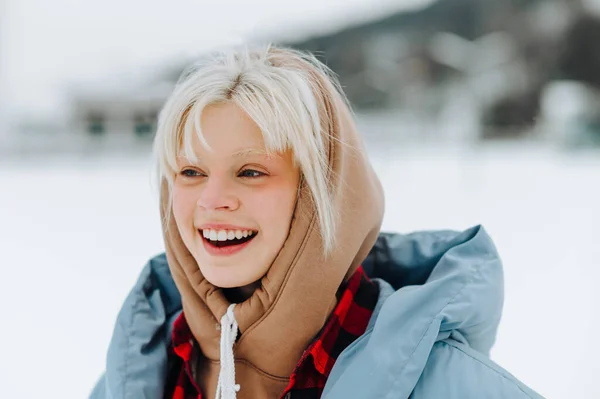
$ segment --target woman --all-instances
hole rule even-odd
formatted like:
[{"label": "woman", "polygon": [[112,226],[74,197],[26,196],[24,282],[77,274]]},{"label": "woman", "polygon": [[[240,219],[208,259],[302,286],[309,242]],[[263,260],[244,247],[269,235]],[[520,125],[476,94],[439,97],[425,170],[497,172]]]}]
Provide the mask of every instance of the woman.
[{"label": "woman", "polygon": [[203,60],[182,76],[160,115],[155,147],[161,181],[161,211],[166,254],[150,260],[120,312],[108,353],[107,371],[92,393],[92,398],[409,398],[536,398],[540,397],[488,359],[500,317],[502,304],[502,269],[494,246],[481,226],[461,233],[443,232],[414,234],[407,236],[379,234],[384,209],[382,188],[368,161],[345,100],[333,76],[316,58],[286,48],[270,48],[219,54]]}]

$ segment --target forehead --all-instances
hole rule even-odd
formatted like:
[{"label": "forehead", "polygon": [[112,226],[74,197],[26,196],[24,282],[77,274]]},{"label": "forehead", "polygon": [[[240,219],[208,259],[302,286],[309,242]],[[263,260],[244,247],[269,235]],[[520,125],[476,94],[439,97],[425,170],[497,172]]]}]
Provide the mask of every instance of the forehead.
[{"label": "forehead", "polygon": [[186,127],[180,141],[177,155],[194,155],[202,157],[212,154],[223,156],[239,157],[246,156],[266,155],[267,151],[262,133],[257,124],[244,112],[237,105],[230,103],[206,105],[199,119],[193,115],[188,116],[185,123]]},{"label": "forehead", "polygon": [[243,110],[233,103],[225,103],[205,106],[200,121],[201,133],[211,148],[221,145],[225,148],[239,152],[247,148],[265,149],[265,144],[263,135],[259,127]]},{"label": "forehead", "polygon": [[288,158],[292,151],[286,150],[280,152],[274,149],[267,148],[261,129],[240,107],[233,103],[224,103],[205,106],[200,119],[200,132],[195,128],[187,130],[182,138],[176,158],[190,160],[200,159],[209,160],[221,160],[259,158],[266,161]]}]

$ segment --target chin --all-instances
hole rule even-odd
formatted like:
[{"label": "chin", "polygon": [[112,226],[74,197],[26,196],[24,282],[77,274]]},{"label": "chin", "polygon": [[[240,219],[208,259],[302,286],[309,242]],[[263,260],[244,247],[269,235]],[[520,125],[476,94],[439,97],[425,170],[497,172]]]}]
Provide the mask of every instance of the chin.
[{"label": "chin", "polygon": [[236,272],[235,270],[227,270],[229,269],[217,266],[215,268],[214,266],[209,268],[209,270],[203,270],[201,267],[201,271],[206,280],[216,287],[223,288],[234,288],[243,287],[247,285],[251,284],[256,281],[251,279],[245,278],[239,278],[240,276],[235,276]]},{"label": "chin", "polygon": [[237,282],[226,279],[210,279],[206,278],[210,283],[216,287],[221,288],[235,288],[240,286]]}]

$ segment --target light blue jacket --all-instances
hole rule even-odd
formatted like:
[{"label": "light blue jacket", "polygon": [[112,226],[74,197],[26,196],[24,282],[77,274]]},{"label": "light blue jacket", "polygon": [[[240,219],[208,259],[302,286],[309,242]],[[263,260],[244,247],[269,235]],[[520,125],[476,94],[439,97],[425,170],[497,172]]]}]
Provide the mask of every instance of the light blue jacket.
[{"label": "light blue jacket", "polygon": [[[541,397],[489,359],[488,354],[494,342],[503,307],[503,277],[501,261],[491,240],[483,228],[478,226],[460,233],[451,231],[423,232],[404,235],[382,233],[363,265],[368,274],[380,285],[379,299],[366,332],[340,354],[329,377],[322,397],[328,399],[367,398],[410,399],[490,399],[503,398],[520,399]],[[165,256],[161,255],[150,260],[120,311],[108,352],[106,371],[91,394],[91,399],[126,398],[162,399],[167,367],[167,351],[173,322],[181,310],[181,300],[170,274]]]}]

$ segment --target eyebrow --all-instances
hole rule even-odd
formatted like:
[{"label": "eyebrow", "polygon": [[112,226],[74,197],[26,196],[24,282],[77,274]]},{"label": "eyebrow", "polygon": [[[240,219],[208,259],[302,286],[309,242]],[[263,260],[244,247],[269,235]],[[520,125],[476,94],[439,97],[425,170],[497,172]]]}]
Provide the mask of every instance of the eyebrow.
[{"label": "eyebrow", "polygon": [[[230,157],[236,159],[243,158],[249,156],[255,156],[271,158],[281,158],[281,155],[276,152],[269,152],[264,149],[250,148],[245,148],[247,149],[242,149],[231,154]],[[186,162],[190,161],[184,156],[177,156],[177,160],[182,160]],[[199,156],[197,160],[202,160]]]},{"label": "eyebrow", "polygon": [[231,155],[232,158],[241,158],[247,156],[265,156],[270,158],[279,156],[280,155],[275,152],[269,152],[263,149],[250,148],[246,149],[243,149],[236,152]]}]

